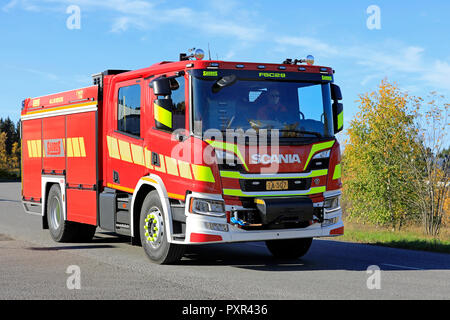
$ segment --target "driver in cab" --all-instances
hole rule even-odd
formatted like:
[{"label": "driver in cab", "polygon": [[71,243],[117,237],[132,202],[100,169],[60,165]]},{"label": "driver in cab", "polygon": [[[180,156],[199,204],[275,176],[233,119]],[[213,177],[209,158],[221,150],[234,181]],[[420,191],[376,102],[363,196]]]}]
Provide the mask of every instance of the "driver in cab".
[{"label": "driver in cab", "polygon": [[257,120],[273,120],[284,121],[289,120],[290,116],[288,110],[286,106],[280,103],[280,93],[278,89],[269,89],[267,96],[267,102],[258,110],[257,115]]}]

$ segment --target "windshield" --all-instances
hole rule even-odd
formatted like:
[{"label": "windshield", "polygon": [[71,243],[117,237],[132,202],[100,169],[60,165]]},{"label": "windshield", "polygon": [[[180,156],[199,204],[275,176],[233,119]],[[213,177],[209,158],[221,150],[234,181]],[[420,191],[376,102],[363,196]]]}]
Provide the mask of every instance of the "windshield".
[{"label": "windshield", "polygon": [[240,79],[236,77],[225,85],[218,86],[219,77],[208,79],[193,76],[194,133],[202,134],[209,129],[217,129],[221,131],[241,129],[245,131],[249,129],[269,129],[278,129],[281,137],[329,137],[333,136],[332,123],[332,116],[330,96],[330,83],[315,83],[303,81],[283,81]]}]

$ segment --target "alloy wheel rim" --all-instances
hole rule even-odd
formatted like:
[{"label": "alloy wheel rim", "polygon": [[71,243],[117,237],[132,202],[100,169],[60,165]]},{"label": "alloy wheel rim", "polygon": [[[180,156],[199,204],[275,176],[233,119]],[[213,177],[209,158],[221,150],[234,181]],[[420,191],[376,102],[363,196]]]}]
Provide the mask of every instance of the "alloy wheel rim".
[{"label": "alloy wheel rim", "polygon": [[156,207],[152,207],[147,215],[144,223],[145,237],[148,244],[155,249],[161,245],[163,237],[163,227],[164,225],[161,211]]}]

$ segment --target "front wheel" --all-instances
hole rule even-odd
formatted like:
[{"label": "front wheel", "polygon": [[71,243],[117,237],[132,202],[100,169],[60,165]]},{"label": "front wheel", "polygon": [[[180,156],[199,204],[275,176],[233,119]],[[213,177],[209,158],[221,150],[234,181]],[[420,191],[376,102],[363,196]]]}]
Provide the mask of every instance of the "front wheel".
[{"label": "front wheel", "polygon": [[159,196],[157,191],[151,191],[146,197],[143,203],[140,216],[140,224],[139,229],[141,242],[145,252],[151,261],[160,264],[169,264],[177,262],[182,258],[185,250],[185,246],[171,243],[168,240],[168,235],[165,228],[167,222],[164,217],[164,213]]},{"label": "front wheel", "polygon": [[301,257],[305,255],[308,251],[312,243],[312,238],[298,238],[296,239],[269,240],[266,241],[266,245],[269,250],[275,258],[290,259],[296,259]]}]

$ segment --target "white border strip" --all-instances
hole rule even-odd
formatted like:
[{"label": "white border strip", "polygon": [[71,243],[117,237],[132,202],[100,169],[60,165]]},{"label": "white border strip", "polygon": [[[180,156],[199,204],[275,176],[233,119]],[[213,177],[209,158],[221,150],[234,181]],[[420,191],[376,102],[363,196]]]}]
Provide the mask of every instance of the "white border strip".
[{"label": "white border strip", "polygon": [[97,111],[97,103],[94,103],[96,104],[80,107],[75,107],[66,109],[51,111],[45,111],[45,112],[21,116],[21,120],[29,120],[43,118],[57,116],[73,114],[93,111]]}]

